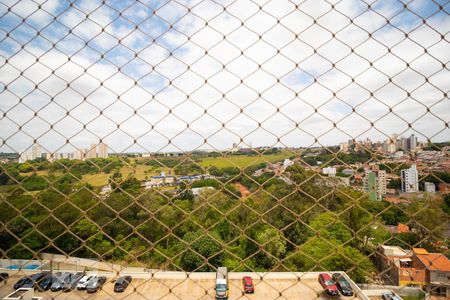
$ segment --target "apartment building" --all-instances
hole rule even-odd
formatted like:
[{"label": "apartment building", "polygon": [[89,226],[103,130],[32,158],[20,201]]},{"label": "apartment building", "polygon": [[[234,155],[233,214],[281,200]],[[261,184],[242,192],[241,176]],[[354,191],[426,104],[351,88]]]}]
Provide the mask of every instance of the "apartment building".
[{"label": "apartment building", "polygon": [[407,193],[418,192],[419,190],[418,172],[415,164],[413,164],[409,169],[405,169],[401,170],[401,188],[402,192]]},{"label": "apartment building", "polygon": [[384,195],[386,195],[387,191],[386,175],[386,171],[382,170],[374,171],[367,171],[363,179],[363,187],[365,191],[369,194],[369,200],[376,200],[381,201]]}]

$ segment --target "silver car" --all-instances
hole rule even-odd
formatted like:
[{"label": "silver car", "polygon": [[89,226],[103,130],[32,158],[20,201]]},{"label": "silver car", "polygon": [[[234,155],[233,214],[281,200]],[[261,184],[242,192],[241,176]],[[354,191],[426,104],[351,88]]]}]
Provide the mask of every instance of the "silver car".
[{"label": "silver car", "polygon": [[82,290],[86,289],[86,287],[88,283],[89,280],[95,276],[91,275],[86,275],[84,276],[83,276],[79,282],[78,281],[77,288],[78,290]]},{"label": "silver car", "polygon": [[106,281],[106,277],[102,276],[94,276],[94,277],[90,279],[86,287],[86,291],[89,293],[93,293],[97,292],[97,290],[102,288],[103,285]]}]

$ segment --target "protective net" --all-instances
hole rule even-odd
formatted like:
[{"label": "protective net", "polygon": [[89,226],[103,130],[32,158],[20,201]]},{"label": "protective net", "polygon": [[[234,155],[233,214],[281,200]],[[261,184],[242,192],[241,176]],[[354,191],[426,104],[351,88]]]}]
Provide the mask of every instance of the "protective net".
[{"label": "protective net", "polygon": [[[450,2],[442,0],[308,0],[121,0],[101,1],[91,0],[1,0],[0,13],[0,280],[0,298],[20,287],[37,287],[33,295],[47,299],[220,299],[222,287],[231,299],[322,299],[335,292],[358,299],[380,299],[389,289],[410,299],[450,297],[449,223],[450,203],[449,115]],[[228,267],[222,283],[218,267]],[[346,294],[346,281],[353,295]],[[83,276],[98,276],[88,282]]]}]

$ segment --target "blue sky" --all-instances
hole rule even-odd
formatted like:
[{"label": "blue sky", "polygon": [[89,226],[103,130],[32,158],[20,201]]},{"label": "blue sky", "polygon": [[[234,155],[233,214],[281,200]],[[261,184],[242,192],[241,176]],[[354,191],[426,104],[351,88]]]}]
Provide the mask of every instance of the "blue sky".
[{"label": "blue sky", "polygon": [[[311,146],[317,137],[322,145],[330,145],[349,138],[381,140],[395,132],[407,135],[414,131],[420,139],[449,140],[449,129],[444,127],[449,118],[448,101],[443,95],[449,89],[447,69],[441,67],[450,60],[449,39],[442,39],[441,35],[448,36],[450,4],[445,1],[416,0],[409,3],[406,11],[401,1],[377,1],[367,11],[367,4],[358,0],[340,1],[332,11],[327,2],[301,2],[297,10],[290,1],[260,1],[263,9],[248,1],[106,1],[106,6],[99,1],[43,1],[39,10],[38,3],[28,0],[18,4],[3,2],[0,6],[0,29],[1,81],[0,108],[5,116],[0,121],[0,138],[5,142],[0,151],[24,151],[36,139],[49,151],[70,151],[101,139],[108,142],[113,152],[130,151],[149,151],[190,150],[207,148],[224,149],[243,138],[246,145]],[[338,121],[338,129],[332,129],[332,123]],[[353,17],[353,25],[343,15]],[[428,75],[428,83],[421,74]],[[423,47],[430,51],[424,55]],[[385,111],[391,106],[394,112]]]}]

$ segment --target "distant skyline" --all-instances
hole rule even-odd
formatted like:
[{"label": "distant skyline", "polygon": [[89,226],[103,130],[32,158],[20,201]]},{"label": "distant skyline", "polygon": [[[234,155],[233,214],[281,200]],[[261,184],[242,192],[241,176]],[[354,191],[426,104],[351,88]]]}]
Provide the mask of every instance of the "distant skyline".
[{"label": "distant skyline", "polygon": [[72,152],[87,145],[105,142],[112,153],[135,152],[173,152],[201,150],[224,150],[234,143],[254,146],[297,147],[337,145],[349,139],[383,140],[395,133],[406,136],[414,133],[420,140],[450,141],[449,79],[450,43],[445,38],[450,30],[449,15],[432,1],[416,0],[404,6],[401,1],[377,1],[371,5],[359,0],[338,1],[334,7],[323,1],[262,1],[260,6],[250,1],[207,1],[193,0],[137,2],[109,1],[104,5],[97,1],[83,0],[71,3],[60,0],[45,1],[40,7],[33,1],[4,0],[0,7],[0,152],[20,152],[37,142],[44,152]]}]

